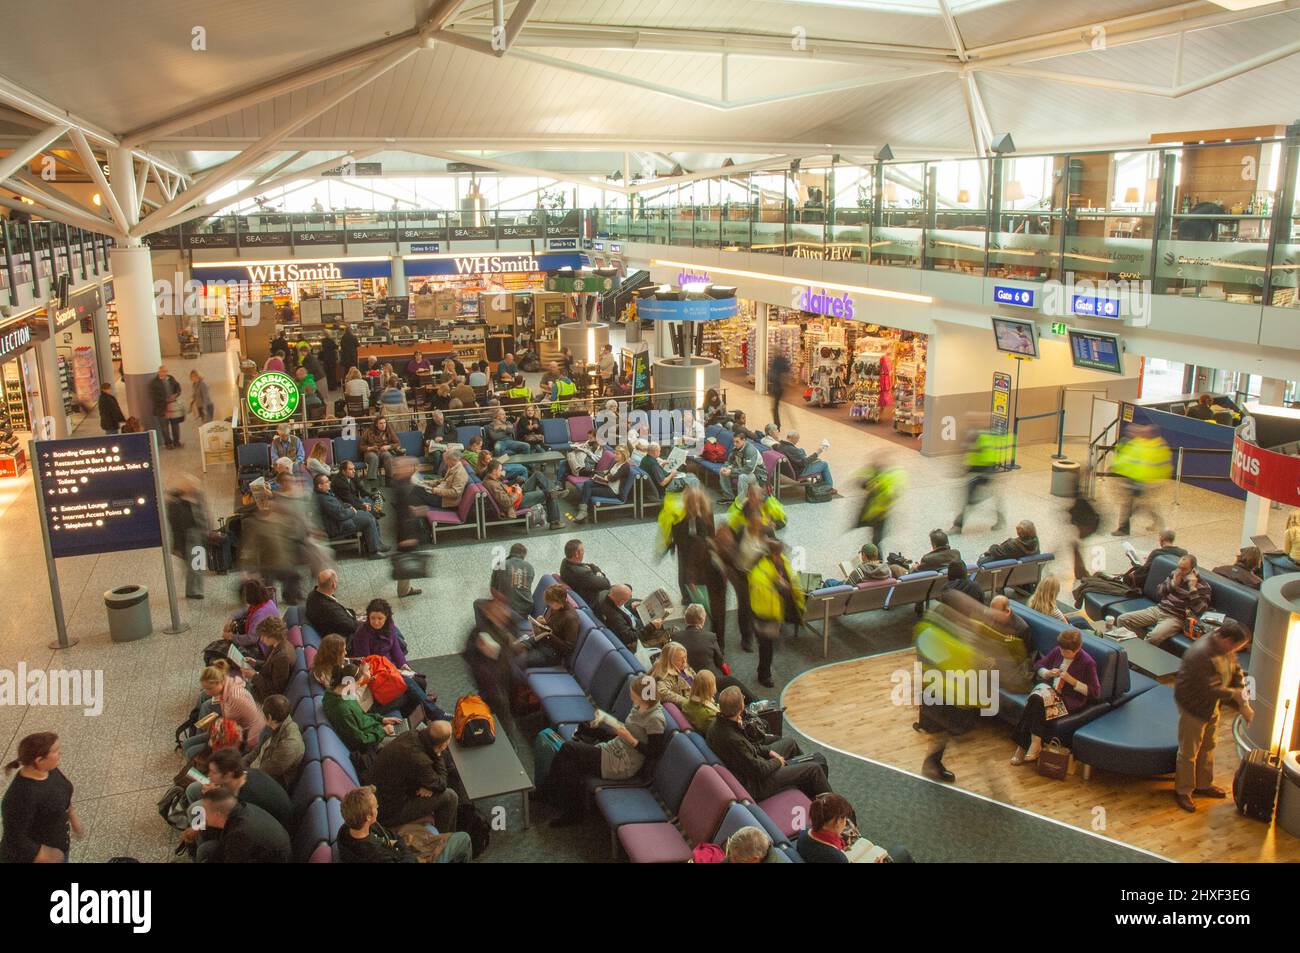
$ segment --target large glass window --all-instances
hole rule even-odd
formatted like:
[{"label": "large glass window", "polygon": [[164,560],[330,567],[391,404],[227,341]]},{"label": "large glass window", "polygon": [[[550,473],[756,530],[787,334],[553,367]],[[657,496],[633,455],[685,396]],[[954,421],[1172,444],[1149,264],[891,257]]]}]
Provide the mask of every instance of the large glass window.
[{"label": "large glass window", "polygon": [[1143,359],[1143,366],[1141,386],[1141,399],[1164,399],[1178,397],[1185,393],[1186,364],[1149,357]]},{"label": "large glass window", "polygon": [[926,163],[888,163],[883,165],[883,182],[878,223],[873,226],[871,234],[871,263],[915,268],[920,266],[922,233],[925,212],[924,208],[926,172]]},{"label": "large glass window", "polygon": [[987,213],[988,164],[985,159],[939,161],[928,165],[933,194],[930,199],[934,204],[931,223],[926,235],[926,268],[982,275],[984,266]]},{"label": "large glass window", "polygon": [[1065,171],[1067,187],[1065,225],[1064,270],[1076,278],[1094,281],[1123,280],[1142,280],[1149,277],[1154,220],[1150,210],[1154,208],[1159,158],[1158,150],[1132,153],[1086,153],[1069,155]]},{"label": "large glass window", "polygon": [[1059,240],[1062,218],[1062,190],[1057,187],[1056,165],[1059,159],[1048,155],[1000,159],[999,188],[1000,205],[994,232],[989,235],[989,275],[993,277],[1016,278],[1024,280],[1047,280],[1059,269]]},{"label": "large glass window", "polygon": [[1281,154],[1279,143],[1254,141],[1189,147],[1177,151],[1171,237],[1160,249],[1156,288],[1159,292],[1246,303],[1263,302],[1272,203],[1276,200],[1276,185]]}]

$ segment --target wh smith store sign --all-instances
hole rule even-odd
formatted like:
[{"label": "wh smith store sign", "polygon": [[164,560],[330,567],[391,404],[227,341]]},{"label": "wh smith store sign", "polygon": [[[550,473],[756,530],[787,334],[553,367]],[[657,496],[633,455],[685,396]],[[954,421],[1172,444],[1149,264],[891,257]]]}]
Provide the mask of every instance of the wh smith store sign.
[{"label": "wh smith store sign", "polygon": [[[193,262],[194,278],[203,281],[270,283],[392,277],[392,261],[389,256],[345,259],[231,262]],[[507,254],[421,255],[404,256],[404,271],[408,276],[457,275],[484,275],[541,272],[567,267],[580,268],[586,263],[580,254]]]}]

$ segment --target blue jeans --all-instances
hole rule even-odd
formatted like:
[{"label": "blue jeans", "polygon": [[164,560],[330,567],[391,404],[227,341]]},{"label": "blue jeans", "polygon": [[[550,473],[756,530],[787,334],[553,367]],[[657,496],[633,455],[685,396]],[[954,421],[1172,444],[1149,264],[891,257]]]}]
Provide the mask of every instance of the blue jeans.
[{"label": "blue jeans", "polygon": [[340,525],[340,535],[347,535],[359,531],[363,534],[365,544],[369,553],[377,553],[382,547],[377,521],[369,512],[360,509]]},{"label": "blue jeans", "polygon": [[469,863],[472,859],[472,843],[469,835],[461,830],[451,834],[445,847],[435,863]]},{"label": "blue jeans", "polygon": [[746,493],[749,485],[757,481],[753,474],[740,471],[733,471],[729,476],[719,476],[720,486],[726,495],[733,497],[743,497]]},{"label": "blue jeans", "polygon": [[530,445],[522,441],[511,439],[502,439],[495,442],[494,452],[499,456],[503,454],[524,454],[532,452]]},{"label": "blue jeans", "polygon": [[521,464],[513,463],[506,463],[502,465],[505,476],[512,482],[518,481],[522,482],[528,479],[529,475],[528,469]]},{"label": "blue jeans", "polygon": [[401,717],[407,717],[419,706],[423,706],[430,721],[444,720],[451,721],[450,717],[435,703],[429,699],[425,691],[413,677],[403,676],[407,689],[406,693],[393,701],[389,707],[399,713]]},{"label": "blue jeans", "polygon": [[833,484],[828,463],[820,459],[805,464],[800,474],[801,479],[818,476],[826,486],[831,487]]},{"label": "blue jeans", "polygon": [[[606,499],[620,502],[621,497],[608,486],[597,482],[593,479],[590,479],[582,485],[581,505],[591,505],[594,499]],[[630,475],[627,479],[631,479]]]},{"label": "blue jeans", "polygon": [[1300,572],[1300,567],[1285,554],[1269,556],[1264,559],[1263,566],[1262,579],[1269,579],[1276,575]]}]

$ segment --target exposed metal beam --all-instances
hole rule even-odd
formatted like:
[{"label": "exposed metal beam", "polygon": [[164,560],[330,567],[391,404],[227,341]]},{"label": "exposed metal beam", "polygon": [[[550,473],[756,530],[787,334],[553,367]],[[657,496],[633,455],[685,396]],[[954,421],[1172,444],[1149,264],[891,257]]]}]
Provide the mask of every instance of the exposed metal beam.
[{"label": "exposed metal beam", "polygon": [[71,137],[84,166],[99,190],[105,207],[120,231],[127,232],[135,221],[135,217],[128,217],[109,184],[106,177],[85,136],[80,129],[73,128],[71,132]]},{"label": "exposed metal beam", "polygon": [[579,175],[529,167],[478,156],[433,148],[415,147],[404,143],[400,148],[404,151],[453,162],[466,162],[498,171],[528,176],[534,176],[617,192],[626,195],[631,191],[624,185],[618,185]]},{"label": "exposed metal beam", "polygon": [[[1094,42],[1103,41],[1106,49],[1177,35],[1182,32],[1206,29],[1273,16],[1300,9],[1300,0],[1284,0],[1269,6],[1240,11],[1228,11],[1189,17],[1183,15],[1193,8],[1205,9],[1205,3],[1180,3],[1153,11],[1094,23],[968,50],[971,65],[983,68],[1017,65],[1092,50]],[[1153,25],[1139,25],[1153,19],[1163,21]]]},{"label": "exposed metal beam", "polygon": [[991,146],[994,138],[994,134],[979,87],[976,71],[970,70],[964,77],[970,92],[971,100],[976,119],[986,144]]},{"label": "exposed metal beam", "polygon": [[201,187],[205,194],[219,189],[252,167],[277,145],[294,132],[330,110],[423,48],[425,41],[417,40],[408,43],[372,64],[305,110],[282,123],[236,157],[212,172],[193,188],[164,203],[162,207],[130,231],[135,238],[152,231],[170,215],[202,199],[202,195],[196,194]]},{"label": "exposed metal beam", "polygon": [[637,193],[659,188],[666,188],[699,180],[723,177],[753,171],[761,171],[787,167],[795,158],[806,158],[810,155],[824,154],[824,149],[813,153],[780,155],[745,163],[714,169],[698,171],[679,176],[666,177],[630,186],[626,191],[630,193]]},{"label": "exposed metal beam", "polygon": [[641,89],[723,112],[744,109],[803,98],[914,79],[949,71],[946,69],[930,68],[884,77],[864,77],[746,99],[724,102],[713,97],[699,95],[648,81],[562,59],[515,49],[513,57],[547,66]]},{"label": "exposed metal beam", "polygon": [[[233,195],[216,200],[201,207],[186,210],[164,220],[150,231],[164,230],[198,218],[205,218],[222,209],[239,203],[248,198],[264,194],[287,183],[316,176],[351,161],[362,159],[382,150],[377,148],[346,153],[321,162],[307,168],[286,173],[274,178],[264,176]],[[287,163],[283,163],[276,168],[282,168]],[[200,187],[194,191],[203,191]]]},{"label": "exposed metal beam", "polygon": [[949,35],[953,42],[953,48],[959,59],[963,63],[967,61],[969,57],[965,50],[964,43],[957,25],[956,20],[949,7],[947,0],[938,0],[939,8]]},{"label": "exposed metal beam", "polygon": [[1300,53],[1300,40],[1291,43],[1243,61],[1195,80],[1168,87],[1150,84],[1135,83],[1107,78],[1012,66],[995,68],[988,71],[999,74],[1026,77],[1042,80],[1061,82],[1084,86],[1170,98],[1179,98],[1270,64],[1278,60]]},{"label": "exposed metal beam", "polygon": [[497,54],[502,55],[513,46],[521,31],[527,22],[538,0],[518,0],[509,20],[505,27],[505,48]]},{"label": "exposed metal beam", "polygon": [[10,154],[0,160],[0,181],[4,180],[26,165],[35,157],[67,133],[70,127],[61,123],[48,126],[13,149]]},{"label": "exposed metal beam", "polygon": [[[136,193],[139,203],[139,207],[135,210],[136,214],[136,220],[138,221],[141,210],[145,203],[145,191],[147,186],[150,163],[146,162],[140,162],[136,178]],[[155,207],[159,207],[156,203]]]},{"label": "exposed metal beam", "polygon": [[170,187],[164,174],[153,164],[149,162],[149,167],[165,201],[175,197],[175,193]]},{"label": "exposed metal beam", "polygon": [[[605,152],[673,150],[677,152],[700,151],[734,154],[768,154],[793,150],[821,149],[854,154],[869,153],[880,146],[882,142],[821,142],[726,139],[662,135],[658,138],[630,138],[624,135],[579,135],[558,134],[549,136],[465,137],[428,137],[395,139],[378,136],[318,137],[289,137],[281,146],[312,152],[359,148],[375,145],[395,150],[423,154],[429,149],[502,153],[525,151]],[[180,138],[167,141],[168,147],[181,151],[236,151],[255,141],[252,136],[225,136],[209,138]],[[911,155],[928,158],[943,150],[912,150]],[[463,154],[455,160],[475,161]]]},{"label": "exposed metal beam", "polygon": [[112,224],[103,219],[95,220],[72,214],[50,209],[40,204],[33,206],[11,199],[7,196],[0,195],[0,206],[29,214],[36,214],[57,222],[97,233],[119,237],[126,237],[121,233],[117,232]]},{"label": "exposed metal beam", "polygon": [[103,214],[101,209],[81,201],[73,195],[55,188],[41,178],[33,175],[24,170],[20,170],[12,176],[10,181],[23,183],[29,190],[29,197],[44,197],[46,204],[52,207],[65,207],[69,210],[85,217],[102,218]]},{"label": "exposed metal beam", "polygon": [[288,158],[274,166],[269,170],[258,177],[254,181],[254,185],[260,184],[271,178],[306,154],[304,151],[297,151],[290,154]]},{"label": "exposed metal beam", "polygon": [[[26,197],[36,204],[43,214],[49,213],[50,217],[76,226],[125,237],[125,233],[120,231],[114,223],[108,220],[86,212],[81,206],[67,202],[56,200],[47,194],[15,178],[11,178],[2,184],[2,188]],[[31,212],[32,206],[21,206]]]}]

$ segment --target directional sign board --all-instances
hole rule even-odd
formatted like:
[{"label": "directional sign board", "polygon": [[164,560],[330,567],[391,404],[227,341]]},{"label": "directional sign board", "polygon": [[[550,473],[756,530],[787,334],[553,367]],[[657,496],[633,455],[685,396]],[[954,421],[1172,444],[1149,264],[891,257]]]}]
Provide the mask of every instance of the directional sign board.
[{"label": "directional sign board", "polygon": [[161,521],[149,432],[34,442],[33,462],[49,533],[51,555],[56,558],[158,547],[162,545]]}]

